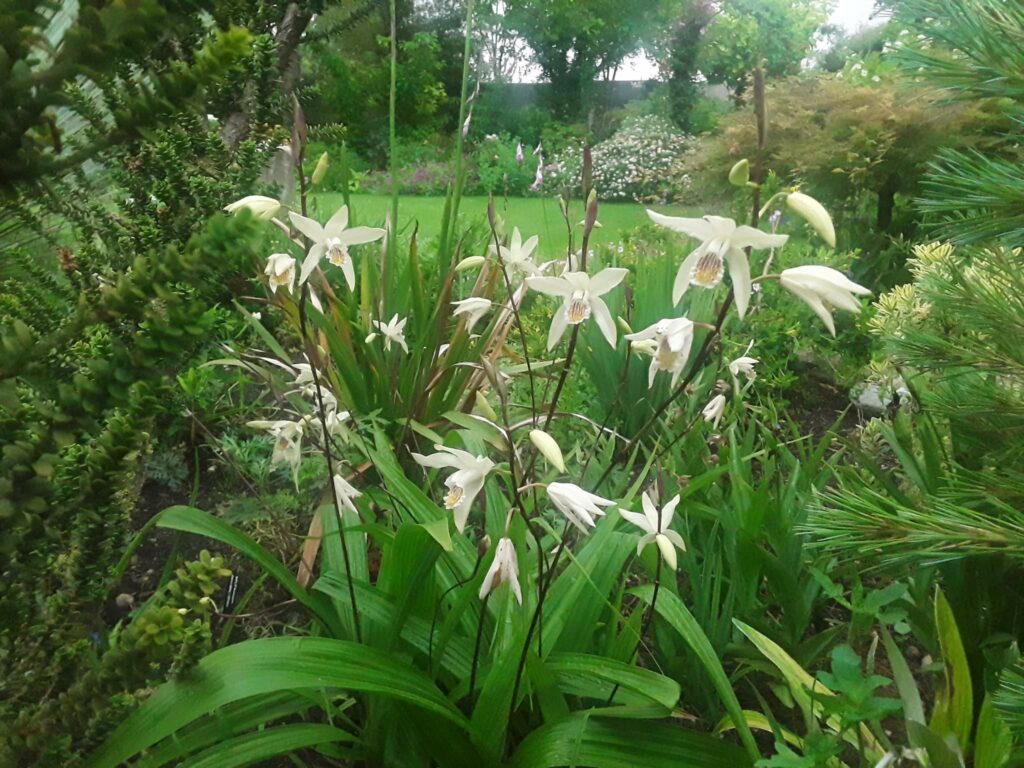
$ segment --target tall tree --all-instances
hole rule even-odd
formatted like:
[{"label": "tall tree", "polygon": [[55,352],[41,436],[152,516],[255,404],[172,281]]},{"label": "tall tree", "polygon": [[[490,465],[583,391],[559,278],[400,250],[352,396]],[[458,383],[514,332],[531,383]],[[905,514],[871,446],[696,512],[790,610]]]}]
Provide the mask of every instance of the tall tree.
[{"label": "tall tree", "polygon": [[575,119],[581,116],[593,81],[600,75],[612,76],[624,59],[639,48],[644,29],[656,7],[650,0],[591,0],[584,3],[577,0],[508,0],[507,18],[511,28],[525,38],[544,77],[551,83],[550,102],[555,113],[566,119]]},{"label": "tall tree", "polygon": [[699,60],[700,69],[710,82],[724,82],[740,100],[745,92],[749,73],[763,61],[765,74],[773,78],[795,73],[813,46],[815,37],[828,15],[829,0],[719,0],[713,20],[707,29]]}]

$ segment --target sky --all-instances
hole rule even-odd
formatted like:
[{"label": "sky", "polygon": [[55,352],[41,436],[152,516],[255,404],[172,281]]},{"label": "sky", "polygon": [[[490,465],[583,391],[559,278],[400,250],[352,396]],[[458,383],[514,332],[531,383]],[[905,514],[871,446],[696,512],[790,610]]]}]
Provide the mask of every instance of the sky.
[{"label": "sky", "polygon": [[[838,0],[835,8],[828,21],[841,27],[848,32],[855,32],[870,22],[874,7],[874,0]],[[658,73],[656,63],[645,56],[639,55],[630,57],[624,61],[617,74],[616,80],[644,80],[656,77]]]}]

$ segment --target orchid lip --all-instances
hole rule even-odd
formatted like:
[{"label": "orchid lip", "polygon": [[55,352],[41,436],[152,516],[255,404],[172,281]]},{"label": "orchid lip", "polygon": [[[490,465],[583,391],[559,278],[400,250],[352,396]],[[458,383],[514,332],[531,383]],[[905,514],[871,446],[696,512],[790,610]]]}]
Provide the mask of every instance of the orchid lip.
[{"label": "orchid lip", "polygon": [[724,263],[720,255],[713,251],[707,251],[698,261],[693,270],[691,277],[691,283],[706,288],[713,288],[721,282],[724,272]]},{"label": "orchid lip", "polygon": [[586,320],[591,315],[591,308],[585,291],[575,291],[570,297],[566,311],[567,319],[570,324],[577,325]]}]

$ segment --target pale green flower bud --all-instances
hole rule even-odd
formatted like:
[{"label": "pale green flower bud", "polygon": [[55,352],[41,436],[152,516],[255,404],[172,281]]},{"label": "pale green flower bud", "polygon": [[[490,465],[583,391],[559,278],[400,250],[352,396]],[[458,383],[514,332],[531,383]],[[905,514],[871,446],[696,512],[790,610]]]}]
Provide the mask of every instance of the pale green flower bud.
[{"label": "pale green flower bud", "polygon": [[730,184],[741,187],[746,186],[749,181],[750,173],[750,167],[748,159],[742,159],[735,164],[730,171],[728,177]]},{"label": "pale green flower bud", "polygon": [[328,153],[325,150],[321,155],[311,176],[311,184],[316,185],[320,184],[324,177],[327,171],[329,163]]},{"label": "pale green flower bud", "polygon": [[561,450],[556,441],[547,433],[538,429],[534,429],[528,434],[531,441],[538,450],[548,461],[553,466],[560,472],[565,472],[565,466]]},{"label": "pale green flower bud", "polygon": [[833,223],[829,214],[822,204],[813,198],[803,193],[794,192],[787,195],[786,200],[788,207],[808,222],[829,246],[834,248],[836,244],[836,237]]}]

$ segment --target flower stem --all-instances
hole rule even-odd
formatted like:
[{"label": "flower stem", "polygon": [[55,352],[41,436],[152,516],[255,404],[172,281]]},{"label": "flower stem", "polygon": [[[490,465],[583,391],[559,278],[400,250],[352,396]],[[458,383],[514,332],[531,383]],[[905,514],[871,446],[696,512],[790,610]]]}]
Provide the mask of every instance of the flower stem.
[{"label": "flower stem", "polygon": [[328,471],[328,482],[334,507],[337,515],[346,577],[351,605],[354,631],[357,642],[361,642],[361,631],[354,585],[351,574],[350,556],[344,531],[345,525],[344,512],[334,482],[334,462],[321,385],[311,341],[308,334],[306,305],[308,300],[308,286],[304,285],[299,304],[300,330],[303,342],[306,348],[316,396],[318,414],[324,439],[323,449]]},{"label": "flower stem", "polygon": [[481,605],[480,614],[476,636],[473,655],[468,693],[470,703],[473,703],[480,653],[481,649],[483,632],[487,608],[491,593],[488,593],[484,598]]}]

